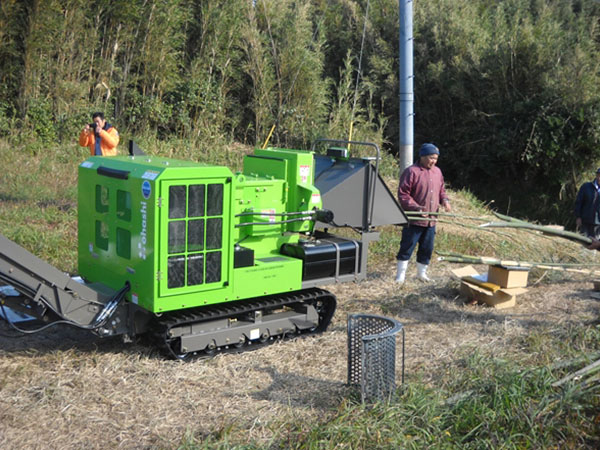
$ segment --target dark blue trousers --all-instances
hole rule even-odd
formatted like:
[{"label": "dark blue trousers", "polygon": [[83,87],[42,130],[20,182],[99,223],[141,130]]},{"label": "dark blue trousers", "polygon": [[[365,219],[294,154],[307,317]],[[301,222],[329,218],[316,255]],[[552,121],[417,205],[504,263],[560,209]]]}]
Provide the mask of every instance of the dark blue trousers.
[{"label": "dark blue trousers", "polygon": [[583,223],[581,229],[581,230],[586,236],[591,238],[598,239],[600,236],[600,226],[593,223]]},{"label": "dark blue trousers", "polygon": [[405,261],[409,260],[418,242],[419,246],[417,252],[417,262],[423,264],[429,264],[434,248],[434,240],[436,231],[435,226],[431,227],[425,227],[413,225],[409,225],[403,228],[401,243],[399,251],[396,258],[401,261]]}]

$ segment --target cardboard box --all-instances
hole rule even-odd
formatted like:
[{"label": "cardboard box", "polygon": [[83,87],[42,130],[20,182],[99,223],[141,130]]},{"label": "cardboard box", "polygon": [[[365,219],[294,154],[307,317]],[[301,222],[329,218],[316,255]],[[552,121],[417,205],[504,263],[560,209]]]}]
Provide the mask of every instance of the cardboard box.
[{"label": "cardboard box", "polygon": [[514,288],[503,288],[497,284],[489,282],[487,274],[478,274],[476,270],[471,266],[467,266],[462,268],[453,270],[452,273],[461,279],[460,289],[460,294],[469,300],[475,300],[479,303],[483,303],[498,309],[502,309],[516,306],[516,297],[528,291],[522,287]]},{"label": "cardboard box", "polygon": [[516,306],[516,297],[528,291],[524,288],[500,288],[494,292],[473,284],[463,281],[461,284],[460,291],[462,295],[468,299],[472,299],[497,309],[502,309]]},{"label": "cardboard box", "polygon": [[503,288],[513,288],[526,287],[528,278],[529,268],[516,266],[508,266],[495,265],[489,266],[487,279],[491,283],[496,284]]}]

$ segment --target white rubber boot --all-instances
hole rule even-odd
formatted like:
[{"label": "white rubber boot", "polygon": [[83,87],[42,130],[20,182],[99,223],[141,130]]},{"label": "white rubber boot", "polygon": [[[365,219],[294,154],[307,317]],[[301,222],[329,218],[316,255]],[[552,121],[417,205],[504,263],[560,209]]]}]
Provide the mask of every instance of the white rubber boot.
[{"label": "white rubber boot", "polygon": [[428,282],[432,280],[427,276],[427,271],[428,265],[426,264],[418,263],[417,261],[417,278],[424,282]]},{"label": "white rubber boot", "polygon": [[395,278],[396,283],[403,284],[405,280],[406,272],[408,264],[408,260],[404,261],[398,260],[397,265],[397,271],[396,280]]}]

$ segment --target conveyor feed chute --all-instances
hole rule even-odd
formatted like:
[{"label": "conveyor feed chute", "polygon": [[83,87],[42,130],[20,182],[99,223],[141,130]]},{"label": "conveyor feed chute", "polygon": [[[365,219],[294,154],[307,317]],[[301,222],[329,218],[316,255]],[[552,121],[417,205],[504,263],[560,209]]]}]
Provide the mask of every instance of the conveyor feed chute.
[{"label": "conveyor feed chute", "polygon": [[384,182],[368,159],[346,159],[320,155],[315,155],[315,185],[321,193],[324,208],[330,210],[334,213],[334,222],[340,226],[349,226],[366,230],[372,227],[391,224],[400,225],[406,225],[408,220],[399,204]]}]

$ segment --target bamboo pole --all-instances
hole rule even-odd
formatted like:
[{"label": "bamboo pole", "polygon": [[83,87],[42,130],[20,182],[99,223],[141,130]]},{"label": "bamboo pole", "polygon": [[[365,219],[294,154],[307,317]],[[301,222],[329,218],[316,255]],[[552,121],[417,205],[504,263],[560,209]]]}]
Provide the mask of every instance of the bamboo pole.
[{"label": "bamboo pole", "polygon": [[591,244],[592,240],[589,238],[580,234],[571,232],[538,225],[532,224],[531,223],[515,221],[516,222],[490,222],[480,225],[481,228],[521,228],[531,230],[539,231],[545,234],[560,237],[587,245]]},{"label": "bamboo pole", "polygon": [[443,223],[450,224],[480,231],[485,231],[509,238],[514,240],[514,236],[511,236],[510,234],[495,230],[482,228],[478,226],[467,224],[462,223],[454,221],[450,221],[441,219],[434,218],[410,217],[410,216],[406,218],[410,221],[418,221],[423,220],[432,221],[438,223]]},{"label": "bamboo pole", "polygon": [[495,265],[530,268],[537,268],[545,270],[550,270],[589,275],[600,276],[600,271],[596,271],[587,269],[577,269],[570,267],[566,267],[563,265],[553,265],[557,263],[534,263],[521,261],[505,260],[489,257],[452,256],[440,256],[437,261],[444,261],[448,262],[476,264]]},{"label": "bamboo pole", "polygon": [[[498,213],[499,212],[492,211],[495,216],[507,222],[520,223],[527,223],[529,222],[519,219]],[[534,230],[525,230],[526,232],[540,236],[540,234]],[[549,236],[542,233],[542,237],[548,238],[552,238],[552,236]]]},{"label": "bamboo pole", "polygon": [[600,360],[598,360],[593,363],[571,374],[552,384],[553,387],[558,387],[565,383],[569,381],[592,373],[600,370]]},{"label": "bamboo pole", "polygon": [[439,216],[452,217],[464,219],[480,221],[484,222],[490,219],[484,217],[466,216],[458,214],[453,213],[439,212],[417,211],[404,211],[407,216],[415,216],[419,217],[424,216]]},{"label": "bamboo pole", "polygon": [[481,264],[490,265],[501,265],[506,266],[521,267],[532,268],[534,265],[528,262],[524,262],[513,260],[503,260],[491,257],[474,257],[461,255],[459,256],[442,256],[438,257],[438,261],[454,262],[459,263]]},{"label": "bamboo pole", "polygon": [[497,217],[504,221],[508,222],[527,223],[529,222],[519,219],[509,216],[501,214],[497,212],[493,211],[493,214]]},{"label": "bamboo pole", "polygon": [[[530,264],[533,266],[540,266],[538,265],[561,267],[596,267],[600,266],[600,263],[564,263],[542,262],[522,262],[525,263]],[[478,260],[481,258],[489,258],[495,260],[493,257],[481,257],[465,255],[453,252],[436,251],[437,254],[444,257],[456,257],[464,259],[471,259]],[[473,263],[480,263],[477,261],[473,261]],[[503,264],[502,260],[497,260],[499,261]]]}]

